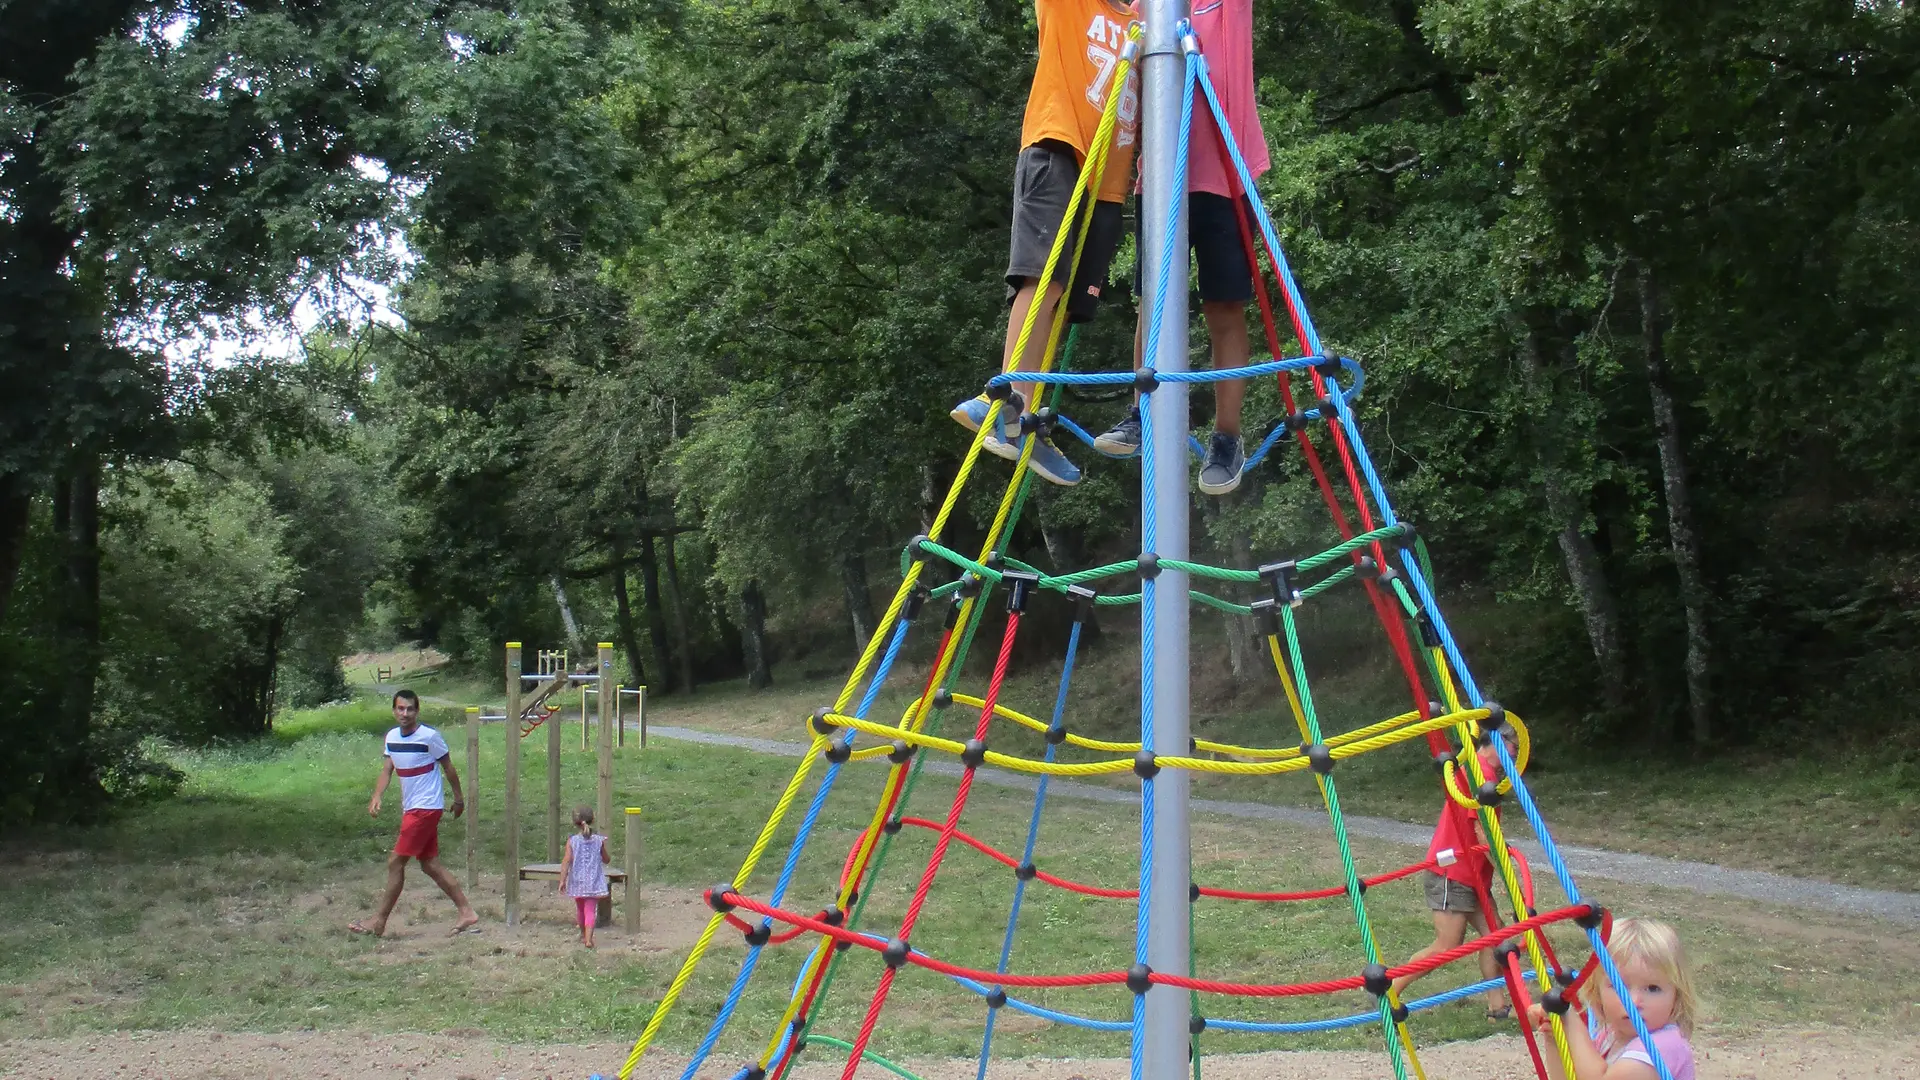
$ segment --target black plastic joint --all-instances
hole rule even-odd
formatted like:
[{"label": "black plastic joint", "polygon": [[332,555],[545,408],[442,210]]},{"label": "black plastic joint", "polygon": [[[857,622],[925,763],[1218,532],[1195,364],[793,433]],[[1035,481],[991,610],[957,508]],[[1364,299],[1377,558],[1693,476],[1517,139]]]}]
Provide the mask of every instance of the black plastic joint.
[{"label": "black plastic joint", "polygon": [[896,815],[889,817],[883,825],[883,832],[889,836],[898,834],[903,826],[902,818]]},{"label": "black plastic joint", "polygon": [[766,1069],[756,1064],[748,1067],[742,1080],[765,1080],[766,1074]]},{"label": "black plastic joint", "polygon": [[956,593],[951,599],[943,619],[943,629],[952,630],[957,626],[965,598]]},{"label": "black plastic joint", "polygon": [[1356,884],[1357,892],[1364,897],[1369,888],[1368,882],[1363,879],[1357,879]]},{"label": "black plastic joint", "polygon": [[838,926],[844,924],[845,914],[837,905],[831,905],[821,913],[820,920],[830,926]]},{"label": "black plastic joint", "polygon": [[1521,945],[1518,939],[1508,939],[1495,948],[1494,952],[1495,960],[1502,970],[1506,969],[1509,959],[1518,954]]},{"label": "black plastic joint", "polygon": [[882,950],[882,958],[888,967],[896,969],[905,964],[910,950],[910,946],[907,939],[896,937],[889,940]]},{"label": "black plastic joint", "polygon": [[1142,779],[1152,779],[1160,770],[1154,752],[1142,749],[1135,754],[1133,765],[1133,773]]},{"label": "black plastic joint", "polygon": [[1250,605],[1262,636],[1267,637],[1277,636],[1281,631],[1275,601],[1270,598],[1263,598],[1255,601]]},{"label": "black plastic joint", "polygon": [[964,764],[969,768],[976,768],[982,764],[987,751],[987,747],[984,741],[977,739],[969,739],[964,745],[961,757]]},{"label": "black plastic joint", "polygon": [[1157,577],[1160,571],[1158,554],[1147,552],[1138,556],[1138,572],[1143,580],[1152,580]]},{"label": "black plastic joint", "polygon": [[860,896],[858,889],[849,890],[847,902],[850,904],[857,904]]},{"label": "black plastic joint", "polygon": [[1377,579],[1380,584],[1387,585],[1399,578],[1400,574],[1390,566],[1384,566],[1380,568]]},{"label": "black plastic joint", "polygon": [[807,1018],[803,1015],[795,1017],[789,1024],[789,1032],[796,1034],[805,1030],[807,1023]]},{"label": "black plastic joint", "polygon": [[913,537],[907,544],[907,550],[912,557],[917,559],[924,554],[923,545],[930,542],[930,535],[923,533]]},{"label": "black plastic joint", "polygon": [[981,579],[969,571],[962,573],[959,579],[960,585],[954,594],[956,598],[964,599],[977,595],[981,587]]},{"label": "black plastic joint", "polygon": [[1556,985],[1560,987],[1571,987],[1577,978],[1575,973],[1566,969],[1555,969],[1552,978]]},{"label": "black plastic joint", "polygon": [[1598,928],[1602,925],[1607,913],[1604,907],[1589,902],[1587,906],[1588,910],[1585,914],[1578,916],[1574,920],[1579,927],[1586,930],[1593,930]]},{"label": "black plastic joint", "polygon": [[1323,357],[1312,369],[1324,377],[1332,378],[1337,377],[1343,367],[1339,357],[1330,355]]},{"label": "black plastic joint", "polygon": [[1355,565],[1357,576],[1364,580],[1375,580],[1379,578],[1381,572],[1378,563],[1370,556],[1362,555]]},{"label": "black plastic joint", "polygon": [[812,714],[809,723],[810,728],[817,734],[831,736],[839,727],[828,719],[833,710],[831,706],[820,706]]},{"label": "black plastic joint", "polygon": [[1150,393],[1157,389],[1159,382],[1155,369],[1150,366],[1135,369],[1133,380],[1133,387],[1137,393]]},{"label": "black plastic joint", "polygon": [[1190,1035],[1199,1035],[1205,1031],[1207,1024],[1206,1020],[1203,1016],[1195,1015],[1189,1019],[1188,1030]]},{"label": "black plastic joint", "polygon": [[1137,995],[1144,995],[1147,991],[1151,984],[1152,969],[1144,963],[1136,963],[1127,968],[1125,984],[1130,991]]},{"label": "black plastic joint", "polygon": [[1504,795],[1500,792],[1498,783],[1489,779],[1480,784],[1476,792],[1476,798],[1481,806],[1490,808],[1497,807],[1504,801]]},{"label": "black plastic joint", "polygon": [[1428,714],[1428,718],[1443,716],[1448,714],[1448,710],[1440,701],[1429,699],[1427,703]]},{"label": "black plastic joint", "polygon": [[1286,417],[1285,424],[1291,433],[1297,433],[1307,428],[1311,421],[1304,410],[1295,410]]},{"label": "black plastic joint", "polygon": [[953,703],[953,696],[951,690],[943,687],[935,692],[931,701],[934,708],[943,710],[949,708]]},{"label": "black plastic joint", "polygon": [[990,1009],[998,1009],[1004,1007],[1007,1001],[1007,994],[1003,988],[996,987],[985,996],[986,1003]]},{"label": "black plastic joint", "polygon": [[1433,763],[1435,770],[1444,774],[1448,765],[1457,763],[1457,752],[1450,749],[1434,754]]},{"label": "black plastic joint", "polygon": [[764,946],[771,937],[771,925],[762,924],[744,933],[744,938],[747,945],[754,947]]},{"label": "black plastic joint", "polygon": [[1084,623],[1091,619],[1097,595],[1095,591],[1080,585],[1070,585],[1067,591],[1074,604],[1073,622]]},{"label": "black plastic joint", "polygon": [[850,759],[853,750],[848,739],[842,738],[832,740],[823,754],[830,763],[841,764]]},{"label": "black plastic joint", "polygon": [[1055,414],[1052,409],[1044,407],[1034,412],[1023,414],[1020,420],[1020,428],[1022,435],[1031,435],[1037,432],[1043,434],[1050,433],[1055,421]]},{"label": "black plastic joint", "polygon": [[704,898],[709,906],[716,912],[724,914],[732,911],[735,905],[725,898],[733,893],[733,887],[730,882],[713,885],[704,893]]},{"label": "black plastic joint", "polygon": [[1001,570],[1004,564],[1004,557],[1002,552],[998,550],[992,550],[986,555],[982,563],[987,568],[997,572]]},{"label": "black plastic joint", "polygon": [[845,952],[851,948],[853,943],[851,940],[838,940],[834,947],[836,952]]},{"label": "black plastic joint", "polygon": [[1556,988],[1547,991],[1542,997],[1543,1008],[1550,1013],[1563,1016],[1570,1010],[1570,1004],[1561,988]]},{"label": "black plastic joint", "polygon": [[1422,610],[1414,616],[1423,647],[1432,648],[1441,646],[1442,642],[1436,625],[1426,611]]},{"label": "black plastic joint", "polygon": [[1399,531],[1400,542],[1402,546],[1412,546],[1417,538],[1417,529],[1415,524],[1409,520],[1403,519],[1395,523]]},{"label": "black plastic joint", "polygon": [[892,742],[888,757],[889,761],[895,764],[903,764],[910,760],[914,752],[914,747],[903,738]]},{"label": "black plastic joint", "polygon": [[917,585],[910,591],[902,613],[902,621],[911,622],[917,619],[930,595],[929,591]]},{"label": "black plastic joint", "polygon": [[1037,868],[1031,860],[1026,860],[1017,865],[1015,869],[1016,878],[1021,881],[1031,881],[1037,876]]},{"label": "black plastic joint", "polygon": [[1491,732],[1497,732],[1507,724],[1507,716],[1504,707],[1497,701],[1491,699],[1483,701],[1482,705],[1488,712],[1488,716],[1479,722],[1483,730]]},{"label": "black plastic joint", "polygon": [[1388,970],[1384,965],[1377,963],[1366,965],[1361,974],[1364,989],[1370,994],[1376,997],[1383,996],[1390,987],[1391,981],[1388,976]]},{"label": "black plastic joint", "polygon": [[1201,895],[1201,887],[1195,882],[1190,882],[1189,891],[1189,903],[1197,902]]},{"label": "black plastic joint", "polygon": [[1045,738],[1048,743],[1056,746],[1065,743],[1068,737],[1068,732],[1063,722],[1050,725],[1045,734]]},{"label": "black plastic joint", "polygon": [[990,401],[1006,401],[1012,396],[1012,382],[1000,383],[994,383],[990,381],[985,389],[985,397]]},{"label": "black plastic joint", "polygon": [[1297,587],[1298,567],[1294,560],[1260,565],[1258,573],[1271,587],[1276,604],[1297,608],[1304,600]]},{"label": "black plastic joint", "polygon": [[1328,775],[1333,771],[1334,763],[1329,746],[1322,742],[1316,742],[1302,746],[1302,752],[1307,758],[1313,772],[1323,776]]},{"label": "black plastic joint", "polygon": [[1039,585],[1040,578],[1037,574],[1007,570],[1002,577],[1002,582],[1008,589],[1006,610],[1010,613],[1024,613],[1029,599]]},{"label": "black plastic joint", "polygon": [[1339,413],[1331,397],[1321,397],[1316,400],[1316,406],[1320,413],[1321,419],[1331,422],[1338,420]]},{"label": "black plastic joint", "polygon": [[1406,1022],[1410,1016],[1410,1010],[1408,1006],[1403,1003],[1394,1005],[1390,1008],[1390,1014],[1394,1023],[1398,1024],[1402,1024]]}]

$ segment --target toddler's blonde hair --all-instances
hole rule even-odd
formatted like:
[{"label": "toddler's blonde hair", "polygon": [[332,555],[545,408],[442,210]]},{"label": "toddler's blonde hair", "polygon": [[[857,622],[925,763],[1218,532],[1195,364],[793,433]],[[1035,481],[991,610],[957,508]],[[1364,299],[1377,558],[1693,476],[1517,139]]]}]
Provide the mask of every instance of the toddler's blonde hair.
[{"label": "toddler's blonde hair", "polygon": [[1672,1021],[1690,1039],[1698,1013],[1698,1001],[1693,983],[1691,966],[1676,931],[1671,925],[1654,919],[1627,917],[1614,922],[1609,943],[1609,952],[1616,963],[1639,962],[1658,972],[1671,985],[1675,1003]]}]

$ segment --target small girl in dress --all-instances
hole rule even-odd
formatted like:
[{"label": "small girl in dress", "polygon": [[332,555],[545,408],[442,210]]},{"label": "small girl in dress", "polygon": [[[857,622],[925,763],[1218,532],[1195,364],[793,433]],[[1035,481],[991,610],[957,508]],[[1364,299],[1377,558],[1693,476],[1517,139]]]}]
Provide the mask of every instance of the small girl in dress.
[{"label": "small girl in dress", "polygon": [[[1676,933],[1670,925],[1650,919],[1624,918],[1614,923],[1608,949],[1651,1037],[1653,1046],[1673,1080],[1695,1080],[1694,1059],[1690,1041],[1697,1009],[1690,968]],[[1626,1008],[1603,973],[1596,973],[1590,983],[1599,986],[1596,1007],[1599,1034],[1590,1037],[1586,1026],[1569,1014],[1565,1029],[1574,1067],[1574,1080],[1657,1080],[1650,1052],[1635,1031]],[[1537,1030],[1547,1030],[1546,1012],[1537,1003],[1529,1008],[1529,1018]],[[1548,1054],[1547,1067],[1554,1080],[1566,1080],[1557,1054]]]},{"label": "small girl in dress", "polygon": [[601,900],[610,894],[606,868],[609,858],[605,836],[593,832],[594,816],[592,809],[580,806],[572,817],[577,832],[569,837],[561,868],[560,890],[563,894],[575,898],[583,946],[590,948],[594,947],[593,932],[597,921]]}]

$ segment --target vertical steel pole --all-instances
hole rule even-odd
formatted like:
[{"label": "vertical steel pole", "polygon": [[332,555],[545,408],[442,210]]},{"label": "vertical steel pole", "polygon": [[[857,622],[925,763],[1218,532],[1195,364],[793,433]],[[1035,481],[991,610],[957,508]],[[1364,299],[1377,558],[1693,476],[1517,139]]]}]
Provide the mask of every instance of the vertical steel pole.
[{"label": "vertical steel pole", "polygon": [[509,927],[517,925],[520,917],[519,885],[521,822],[520,812],[522,643],[508,641],[505,648],[505,721],[503,725],[505,744],[505,760],[503,768],[505,807],[503,821],[505,857],[504,896],[504,919]]},{"label": "vertical steel pole", "polygon": [[600,642],[597,649],[598,690],[597,797],[595,807],[598,826],[610,839],[612,831],[612,810],[613,753],[610,696],[617,698],[617,691],[610,690],[613,659],[612,643]]},{"label": "vertical steel pole", "polygon": [[465,790],[469,798],[464,814],[465,818],[464,852],[466,867],[466,886],[470,894],[478,890],[478,868],[476,856],[478,816],[481,799],[479,773],[479,706],[470,706],[465,708],[466,734],[466,765]]},{"label": "vertical steel pole", "polygon": [[[1188,369],[1187,217],[1185,191],[1174,191],[1186,60],[1179,41],[1178,25],[1187,18],[1187,0],[1145,0],[1141,166],[1144,252],[1143,302],[1151,306],[1160,294],[1164,252],[1173,249],[1157,346],[1144,361],[1162,373]],[[1151,844],[1152,872],[1148,882],[1148,966],[1157,972],[1186,975],[1190,965],[1189,914],[1190,844],[1188,816],[1189,774],[1171,768],[1142,783],[1153,785],[1155,818]],[[1187,573],[1163,569],[1152,584],[1154,637],[1151,654],[1142,658],[1152,671],[1151,728],[1157,754],[1186,754],[1189,740],[1189,618]],[[1188,393],[1185,383],[1162,383],[1148,396],[1154,469],[1141,477],[1155,507],[1153,551],[1162,561],[1188,558]],[[1190,1007],[1186,990],[1154,984],[1145,995],[1143,1080],[1184,1080],[1188,1073]]]}]

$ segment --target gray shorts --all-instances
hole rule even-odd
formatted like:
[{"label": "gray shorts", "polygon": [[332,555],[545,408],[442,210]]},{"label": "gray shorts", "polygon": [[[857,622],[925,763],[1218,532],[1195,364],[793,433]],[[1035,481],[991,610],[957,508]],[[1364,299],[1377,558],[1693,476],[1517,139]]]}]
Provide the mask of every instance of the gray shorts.
[{"label": "gray shorts", "polygon": [[1470,887],[1447,878],[1436,872],[1431,870],[1423,872],[1423,890],[1428,907],[1434,911],[1476,914],[1480,910],[1475,892]]},{"label": "gray shorts", "polygon": [[[1009,305],[1023,282],[1040,278],[1080,176],[1080,166],[1073,148],[1053,140],[1044,140],[1021,150],[1016,166],[1010,258],[1006,275]],[[1121,208],[1118,203],[1096,202],[1080,262],[1068,294],[1067,310],[1071,322],[1084,322],[1093,318],[1123,231]],[[1070,265],[1078,231],[1071,227],[1054,280],[1058,281],[1065,266]]]}]

